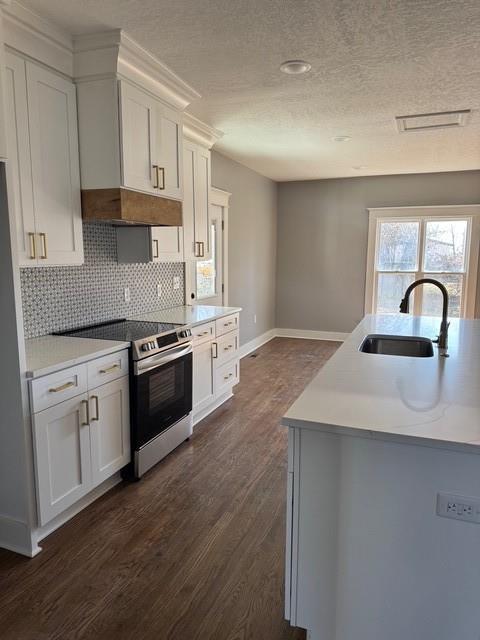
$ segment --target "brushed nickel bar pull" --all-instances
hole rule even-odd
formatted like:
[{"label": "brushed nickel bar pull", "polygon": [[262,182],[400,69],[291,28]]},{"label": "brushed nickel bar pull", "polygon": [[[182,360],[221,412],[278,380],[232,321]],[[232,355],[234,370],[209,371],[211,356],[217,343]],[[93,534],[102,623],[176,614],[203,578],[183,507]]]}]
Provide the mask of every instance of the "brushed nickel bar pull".
[{"label": "brushed nickel bar pull", "polygon": [[153,242],[154,249],[154,253],[153,258],[159,258],[159,243],[158,239],[154,239]]},{"label": "brushed nickel bar pull", "polygon": [[[165,190],[165,171],[164,167],[158,167],[157,170],[157,176],[159,171],[162,173],[162,186],[157,187],[161,190]],[[157,182],[159,183],[159,179],[157,178]]]},{"label": "brushed nickel bar pull", "polygon": [[61,392],[68,389],[76,386],[75,383],[70,381],[58,387],[50,388],[49,391],[51,393],[56,393]]},{"label": "brushed nickel bar pull", "polygon": [[101,369],[99,372],[102,374],[107,374],[117,369],[120,369],[120,365],[119,364],[115,364],[105,369]]},{"label": "brushed nickel bar pull", "polygon": [[201,252],[201,257],[205,257],[204,241],[203,243],[203,241],[199,244],[201,244],[201,248],[202,254]]},{"label": "brushed nickel bar pull", "polygon": [[195,257],[201,257],[200,247],[201,243],[197,241],[193,244],[195,244],[195,248],[194,253]]},{"label": "brushed nickel bar pull", "polygon": [[233,377],[233,373],[230,373],[226,376],[224,376],[224,380],[228,380],[229,378]]},{"label": "brushed nickel bar pull", "polygon": [[215,348],[214,352],[212,356],[215,360],[216,359],[218,358],[218,344],[215,342],[213,342],[212,345],[212,347],[216,347]]},{"label": "brushed nickel bar pull", "polygon": [[95,403],[95,409],[96,413],[95,417],[92,417],[91,419],[92,423],[94,421],[98,421],[99,419],[99,399],[97,395],[92,395],[91,398]]},{"label": "brushed nickel bar pull", "polygon": [[42,259],[46,259],[48,258],[47,247],[47,234],[45,233],[39,233],[40,238],[42,242],[43,254],[39,257]]},{"label": "brushed nickel bar pull", "polygon": [[89,425],[90,421],[89,404],[88,400],[83,400],[80,402],[84,405],[85,409],[85,420],[86,421],[82,422],[82,426],[86,426]]},{"label": "brushed nickel bar pull", "polygon": [[160,188],[159,187],[159,180],[158,165],[152,165],[153,169],[154,169],[155,183],[153,184],[153,188],[156,189]]},{"label": "brushed nickel bar pull", "polygon": [[28,233],[30,244],[30,258],[32,259],[36,259],[36,252],[35,237],[35,233],[31,232]]}]

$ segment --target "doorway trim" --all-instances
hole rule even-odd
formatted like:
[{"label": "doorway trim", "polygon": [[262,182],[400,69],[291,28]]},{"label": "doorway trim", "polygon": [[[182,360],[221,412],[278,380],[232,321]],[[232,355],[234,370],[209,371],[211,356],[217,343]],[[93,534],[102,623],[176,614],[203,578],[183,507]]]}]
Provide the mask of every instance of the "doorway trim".
[{"label": "doorway trim", "polygon": [[218,206],[222,208],[222,229],[223,239],[222,243],[223,275],[223,306],[228,306],[229,297],[228,258],[228,244],[229,222],[229,202],[232,194],[230,192],[214,187],[212,187],[210,191],[210,204]]}]

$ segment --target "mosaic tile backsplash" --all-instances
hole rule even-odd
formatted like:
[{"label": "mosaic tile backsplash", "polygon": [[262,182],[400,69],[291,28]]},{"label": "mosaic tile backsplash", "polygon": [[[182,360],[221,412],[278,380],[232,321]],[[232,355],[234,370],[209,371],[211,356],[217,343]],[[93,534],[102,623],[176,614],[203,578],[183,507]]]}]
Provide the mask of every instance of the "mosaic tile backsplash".
[{"label": "mosaic tile backsplash", "polygon": [[[184,304],[184,264],[178,263],[118,264],[116,260],[116,245],[115,230],[113,226],[97,223],[85,223],[83,227],[85,259],[84,265],[67,267],[21,268],[21,287],[24,319],[25,337],[29,338],[58,331]],[[124,299],[124,288],[129,286],[131,299],[127,304]],[[173,277],[180,278],[180,289],[173,289]],[[162,298],[158,297],[158,284],[162,286]]]}]

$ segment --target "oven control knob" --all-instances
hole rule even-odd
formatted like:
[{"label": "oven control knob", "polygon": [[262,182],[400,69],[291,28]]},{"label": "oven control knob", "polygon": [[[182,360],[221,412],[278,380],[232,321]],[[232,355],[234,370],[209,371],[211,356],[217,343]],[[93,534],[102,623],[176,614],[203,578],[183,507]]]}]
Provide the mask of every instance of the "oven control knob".
[{"label": "oven control knob", "polygon": [[141,350],[144,351],[150,351],[152,348],[152,343],[150,342],[148,342],[141,345]]},{"label": "oven control knob", "polygon": [[190,329],[187,329],[180,331],[180,337],[183,338],[189,337],[191,335],[191,331]]}]

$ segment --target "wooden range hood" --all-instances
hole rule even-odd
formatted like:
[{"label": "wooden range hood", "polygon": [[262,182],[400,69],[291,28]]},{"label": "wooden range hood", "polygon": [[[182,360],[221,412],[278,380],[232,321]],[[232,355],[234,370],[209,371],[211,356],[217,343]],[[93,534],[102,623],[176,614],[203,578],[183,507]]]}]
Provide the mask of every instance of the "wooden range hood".
[{"label": "wooden range hood", "polygon": [[126,224],[158,226],[182,226],[182,202],[175,200],[151,195],[120,187],[119,188],[97,189],[84,189],[81,194],[82,202],[82,215],[84,220],[110,222],[120,224]]}]

